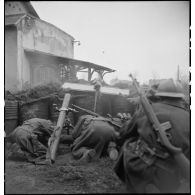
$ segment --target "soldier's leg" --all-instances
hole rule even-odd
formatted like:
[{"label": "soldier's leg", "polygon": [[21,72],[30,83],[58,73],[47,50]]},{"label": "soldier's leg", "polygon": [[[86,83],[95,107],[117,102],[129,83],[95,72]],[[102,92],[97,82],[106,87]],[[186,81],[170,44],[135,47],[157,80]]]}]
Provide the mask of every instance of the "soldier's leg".
[{"label": "soldier's leg", "polygon": [[44,156],[46,155],[47,151],[47,147],[40,142],[38,141],[37,136],[38,135],[31,135],[31,140],[33,148],[33,152],[37,157]]},{"label": "soldier's leg", "polygon": [[80,147],[79,149],[72,151],[73,157],[78,160],[81,159],[85,160],[83,159],[88,157],[87,156],[88,154],[93,156],[93,154],[91,154],[95,151],[93,150],[93,152],[91,152],[92,150],[90,148],[84,147]]},{"label": "soldier's leg", "polygon": [[35,157],[36,159],[36,155],[34,153],[33,147],[31,141],[31,137],[29,133],[24,131],[20,131],[22,132],[17,133],[16,142],[20,147],[22,151],[23,151],[25,156],[28,160],[29,161],[31,162]]}]

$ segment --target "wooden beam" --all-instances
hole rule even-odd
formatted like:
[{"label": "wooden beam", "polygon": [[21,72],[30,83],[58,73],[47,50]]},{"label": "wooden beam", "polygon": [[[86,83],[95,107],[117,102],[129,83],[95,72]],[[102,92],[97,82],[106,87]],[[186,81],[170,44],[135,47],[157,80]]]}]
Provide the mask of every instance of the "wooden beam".
[{"label": "wooden beam", "polygon": [[88,81],[91,81],[92,74],[91,73],[91,68],[88,68]]}]

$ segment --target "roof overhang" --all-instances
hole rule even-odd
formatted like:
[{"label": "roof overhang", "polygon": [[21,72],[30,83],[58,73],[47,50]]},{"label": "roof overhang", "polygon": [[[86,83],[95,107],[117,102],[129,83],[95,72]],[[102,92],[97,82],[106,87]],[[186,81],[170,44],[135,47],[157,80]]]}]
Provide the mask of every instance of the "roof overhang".
[{"label": "roof overhang", "polygon": [[24,50],[25,52],[30,54],[31,55],[39,57],[48,57],[48,58],[50,57],[58,59],[58,61],[62,63],[65,62],[65,63],[67,62],[71,65],[75,65],[80,66],[84,68],[92,68],[96,70],[96,71],[100,71],[115,72],[116,70],[100,65],[86,61],[70,58],[66,57],[58,56],[52,54],[30,49],[24,48]]},{"label": "roof overhang", "polygon": [[18,15],[13,15],[5,16],[4,22],[5,26],[15,25],[15,26],[27,15],[25,14],[16,14]]}]

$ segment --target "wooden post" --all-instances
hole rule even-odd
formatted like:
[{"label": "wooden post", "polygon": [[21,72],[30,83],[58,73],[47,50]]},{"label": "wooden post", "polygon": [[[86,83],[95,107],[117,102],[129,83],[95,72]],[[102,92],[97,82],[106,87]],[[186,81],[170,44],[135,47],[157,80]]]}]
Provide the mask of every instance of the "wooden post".
[{"label": "wooden post", "polygon": [[91,76],[92,76],[91,72],[91,68],[88,68],[88,81],[91,81]]},{"label": "wooden post", "polygon": [[95,88],[95,93],[94,106],[93,111],[96,112],[97,103],[98,99],[98,92]]},{"label": "wooden post", "polygon": [[100,96],[100,91],[101,83],[98,81],[97,80],[94,86],[95,92],[94,108],[95,109],[93,109],[95,113],[97,110],[97,106],[99,102]]},{"label": "wooden post", "polygon": [[66,112],[70,101],[71,95],[68,93],[66,93],[64,98],[61,110],[60,111],[60,112],[57,123],[56,127],[53,133],[48,142],[48,150],[49,154],[47,154],[51,161],[53,164],[55,161],[56,154],[58,147],[60,138],[64,123],[66,115]]}]

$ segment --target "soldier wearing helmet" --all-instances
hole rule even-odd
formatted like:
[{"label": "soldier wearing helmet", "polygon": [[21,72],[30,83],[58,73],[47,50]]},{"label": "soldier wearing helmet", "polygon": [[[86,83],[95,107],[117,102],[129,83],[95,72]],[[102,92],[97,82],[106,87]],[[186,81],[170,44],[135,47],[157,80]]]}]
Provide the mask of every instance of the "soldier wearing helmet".
[{"label": "soldier wearing helmet", "polygon": [[164,97],[179,98],[184,99],[185,97],[183,93],[183,89],[180,83],[179,82],[172,79],[166,79],[168,80],[161,81],[161,82],[157,88],[157,93],[155,95],[157,96]]},{"label": "soldier wearing helmet", "polygon": [[16,143],[18,145],[28,161],[34,163],[39,163],[40,161],[41,160],[46,158],[48,140],[52,133],[54,128],[53,123],[49,120],[38,118],[32,118],[25,121],[24,121],[22,125],[17,127],[14,131],[7,136],[6,141],[8,143],[12,144]]},{"label": "soldier wearing helmet", "polygon": [[171,104],[177,106],[186,107],[184,108],[188,109],[188,104],[187,106],[186,98],[183,92],[185,92],[184,91],[180,82],[176,81],[172,79],[169,79],[162,81],[157,88],[156,94],[155,92],[154,95],[156,97],[162,101],[168,103],[166,104]]},{"label": "soldier wearing helmet", "polygon": [[[147,117],[141,108],[133,117],[129,124],[121,131],[119,141],[123,143],[119,156],[114,169],[117,175],[126,185],[129,192],[134,193],[185,193],[190,191],[188,182],[183,177],[180,169],[175,162],[172,155],[159,141],[156,133],[147,118]],[[182,149],[184,155],[190,160],[190,141],[189,118],[189,111],[185,108],[183,90],[180,84],[171,79],[167,79],[160,83],[155,91],[154,95],[159,100],[151,103],[154,111],[160,123],[169,121],[172,127],[166,131],[166,133],[170,141],[173,145]]]}]

